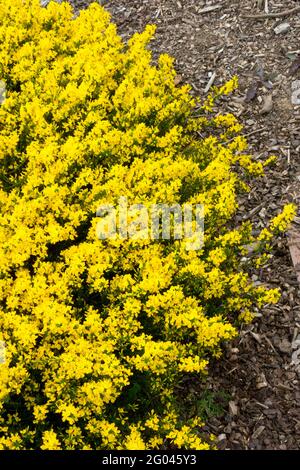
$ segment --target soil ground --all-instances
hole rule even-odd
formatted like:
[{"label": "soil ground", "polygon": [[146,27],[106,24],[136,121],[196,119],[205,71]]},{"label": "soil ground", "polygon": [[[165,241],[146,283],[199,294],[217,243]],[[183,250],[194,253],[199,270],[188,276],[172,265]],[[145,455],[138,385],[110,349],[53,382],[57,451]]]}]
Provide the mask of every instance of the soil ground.
[{"label": "soil ground", "polygon": [[[246,18],[247,15],[284,12],[299,6],[299,0],[211,0],[102,0],[102,4],[110,11],[124,40],[150,23],[157,25],[156,39],[150,44],[155,56],[166,52],[175,57],[175,66],[181,81],[190,83],[195,94],[205,97],[205,88],[211,75],[215,74],[215,85],[221,84],[234,75],[239,76],[240,89],[223,104],[224,109],[237,115],[244,126],[244,133],[248,136],[249,150],[256,157],[276,154],[278,158],[276,165],[267,171],[266,176],[253,183],[250,195],[243,199],[236,220],[251,218],[259,229],[265,226],[270,217],[278,213],[286,201],[300,202],[300,104],[292,104],[292,83],[300,79],[300,12],[276,18],[256,19]],[[243,327],[239,339],[227,349],[223,360],[212,365],[208,388],[217,398],[219,390],[223,390],[230,401],[219,399],[224,411],[220,416],[208,416],[206,429],[217,435],[220,449],[300,449],[300,294],[295,269],[291,260],[287,237],[281,237],[276,245],[274,255],[268,266],[253,275],[253,280],[282,288],[282,298],[279,305],[266,308],[251,326]],[[92,2],[88,0],[70,0],[77,11]],[[286,31],[276,35],[275,28],[287,22]],[[299,212],[294,225],[296,233],[300,233]],[[197,392],[201,398],[202,389],[200,385]],[[196,393],[189,388],[186,393]],[[212,11],[207,11],[211,7],[217,7]]]}]

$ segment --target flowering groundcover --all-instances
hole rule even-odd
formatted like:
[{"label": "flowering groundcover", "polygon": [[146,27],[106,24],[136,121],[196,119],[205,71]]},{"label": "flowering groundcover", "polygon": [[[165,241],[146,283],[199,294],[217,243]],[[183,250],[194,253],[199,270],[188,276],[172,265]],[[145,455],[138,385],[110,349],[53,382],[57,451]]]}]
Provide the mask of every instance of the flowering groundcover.
[{"label": "flowering groundcover", "polygon": [[[247,145],[241,134],[241,126],[233,115],[216,112],[217,100],[235,89],[236,78],[213,92],[198,109],[188,86],[177,87],[172,59],[163,54],[154,66],[148,46],[156,28],[150,26],[124,44],[105,10],[95,3],[74,19],[70,5],[52,2],[44,9],[37,0],[0,0],[0,79],[6,89],[0,108],[0,338],[5,347],[5,359],[0,364],[0,449],[162,449],[167,448],[206,449],[214,446],[201,432],[202,417],[189,415],[176,387],[186,375],[198,381],[207,374],[210,358],[221,356],[222,344],[238,335],[238,323],[251,321],[257,309],[278,300],[278,290],[253,285],[248,273],[251,267],[262,265],[267,258],[273,236],[286,229],[296,209],[290,204],[255,238],[249,222],[234,228],[233,218],[238,206],[238,193],[247,190],[250,177],[262,174],[268,162],[255,161],[246,153]],[[116,204],[121,195],[132,204],[203,204],[205,213],[205,241],[201,250],[187,250],[186,240],[123,239],[118,237],[100,241],[96,235],[96,210],[102,204]]]}]

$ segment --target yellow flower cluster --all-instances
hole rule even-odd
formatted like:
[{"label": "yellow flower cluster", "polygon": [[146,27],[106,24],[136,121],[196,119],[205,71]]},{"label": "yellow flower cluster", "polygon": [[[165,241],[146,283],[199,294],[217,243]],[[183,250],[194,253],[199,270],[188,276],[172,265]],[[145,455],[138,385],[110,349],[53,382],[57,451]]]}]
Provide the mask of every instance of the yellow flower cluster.
[{"label": "yellow flower cluster", "polygon": [[[246,143],[238,134],[240,127],[233,116],[205,117],[217,97],[230,92],[236,85],[235,78],[208,99],[199,117],[192,117],[195,104],[187,86],[177,87],[171,58],[163,54],[155,67],[148,46],[155,29],[150,26],[124,44],[105,10],[95,3],[75,18],[69,4],[52,2],[44,9],[38,0],[0,0],[0,78],[6,85],[6,98],[0,106],[0,338],[6,344],[5,359],[0,365],[0,449],[148,449],[171,445],[181,448],[206,449],[211,445],[201,434],[201,420],[187,419],[176,387],[185,374],[206,374],[210,358],[220,356],[222,343],[236,336],[238,319],[249,317],[254,306],[276,301],[277,295],[253,286],[240,265],[245,246],[253,242],[249,223],[229,232],[227,226],[236,210],[238,190],[246,187],[240,176],[245,172],[260,173],[263,166],[244,154]],[[119,239],[99,240],[96,236],[96,210],[102,204],[116,204],[120,196],[126,196],[131,204],[176,203],[205,204],[205,244],[200,251],[186,251],[185,241],[174,241]],[[285,210],[269,230],[285,228],[293,210]],[[195,138],[195,132],[204,128],[211,134],[201,140]]]}]

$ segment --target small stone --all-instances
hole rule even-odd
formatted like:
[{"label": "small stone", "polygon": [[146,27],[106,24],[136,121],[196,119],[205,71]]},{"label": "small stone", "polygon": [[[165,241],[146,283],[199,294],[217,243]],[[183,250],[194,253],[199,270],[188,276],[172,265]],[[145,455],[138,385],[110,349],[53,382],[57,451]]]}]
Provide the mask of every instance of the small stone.
[{"label": "small stone", "polygon": [[290,29],[290,24],[286,22],[279,24],[278,26],[274,28],[274,31],[276,35],[287,33]]}]

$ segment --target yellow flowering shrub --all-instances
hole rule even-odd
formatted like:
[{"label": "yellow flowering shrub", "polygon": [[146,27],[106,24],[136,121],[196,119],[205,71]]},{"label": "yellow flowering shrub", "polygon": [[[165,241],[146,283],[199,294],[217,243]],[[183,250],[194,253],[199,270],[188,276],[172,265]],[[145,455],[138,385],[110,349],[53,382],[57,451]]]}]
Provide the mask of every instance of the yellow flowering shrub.
[{"label": "yellow flowering shrub", "polygon": [[[255,308],[277,301],[277,292],[252,285],[247,273],[246,246],[256,242],[262,248],[269,244],[275,230],[284,230],[293,216],[294,208],[290,205],[257,240],[252,236],[250,223],[230,230],[229,225],[238,206],[237,194],[246,188],[249,175],[263,173],[263,163],[255,162],[245,152],[247,144],[239,134],[241,127],[232,115],[216,115],[213,104],[220,95],[229,93],[236,87],[236,78],[212,93],[197,115],[188,86],[177,87],[171,58],[163,54],[154,66],[147,46],[155,31],[151,25],[124,44],[105,10],[95,3],[74,19],[70,5],[52,2],[44,9],[37,0],[0,0],[0,80],[6,84],[6,98],[0,106],[0,338],[5,344],[5,360],[0,365],[0,449],[145,449],[175,446],[180,448],[207,449],[211,444],[201,436],[201,418],[185,418],[176,387],[184,375],[201,376],[206,373],[210,358],[220,356],[223,342],[236,336],[239,321],[250,321]],[[205,204],[205,243],[201,250],[187,251],[185,240],[98,239],[96,210],[102,204],[117,204],[120,196],[128,198],[129,203]],[[258,249],[250,263],[265,255]]]}]

